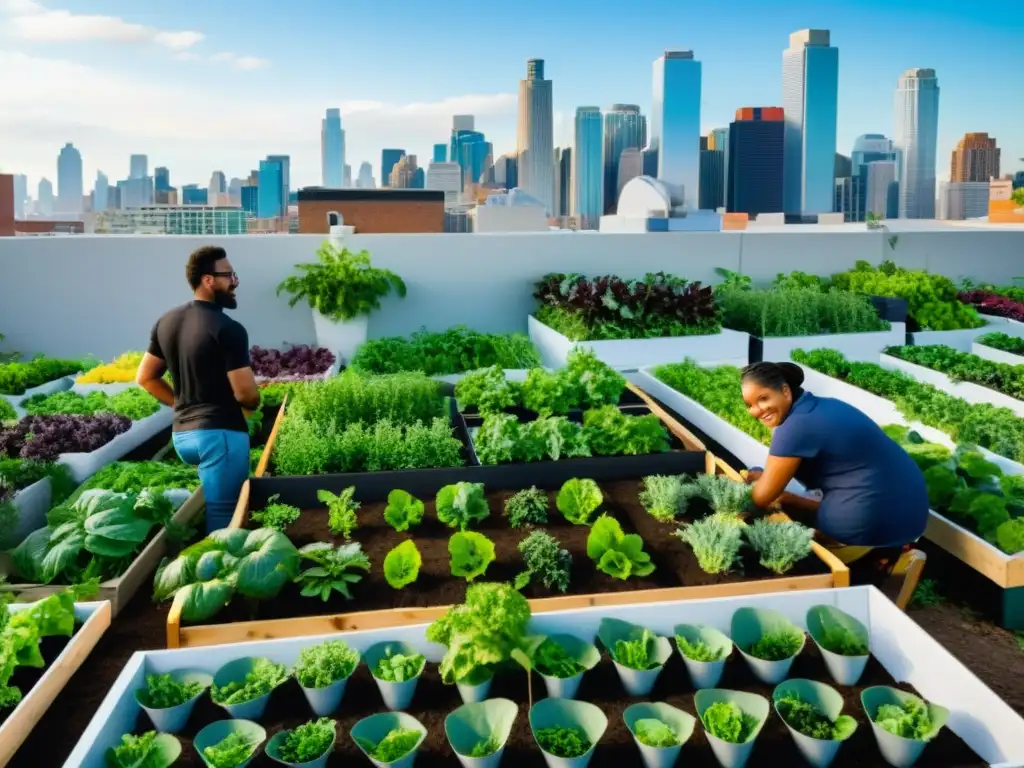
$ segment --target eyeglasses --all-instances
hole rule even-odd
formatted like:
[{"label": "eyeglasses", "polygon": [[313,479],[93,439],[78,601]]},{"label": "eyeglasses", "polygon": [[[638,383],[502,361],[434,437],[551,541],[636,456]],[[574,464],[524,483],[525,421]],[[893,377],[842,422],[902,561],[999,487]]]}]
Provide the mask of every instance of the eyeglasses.
[{"label": "eyeglasses", "polygon": [[238,276],[236,272],[232,271],[215,271],[213,272],[204,273],[211,276],[218,277],[226,277],[231,279],[234,281],[238,281]]}]

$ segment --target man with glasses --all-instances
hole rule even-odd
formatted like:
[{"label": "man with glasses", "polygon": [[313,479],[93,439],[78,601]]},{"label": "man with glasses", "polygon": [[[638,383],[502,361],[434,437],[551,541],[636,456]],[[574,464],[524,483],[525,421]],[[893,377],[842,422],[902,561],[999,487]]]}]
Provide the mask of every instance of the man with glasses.
[{"label": "man with glasses", "polygon": [[[238,307],[235,292],[240,283],[222,247],[203,246],[191,254],[186,265],[186,277],[195,299],[164,314],[152,329],[149,346],[137,372],[136,383],[166,405],[174,407],[173,444],[182,461],[197,466],[205,497],[207,532],[228,527],[241,487],[249,475],[249,438],[246,414],[259,407],[260,397],[250,362],[248,335],[243,326],[222,311]],[[162,377],[169,370],[174,389]]]}]

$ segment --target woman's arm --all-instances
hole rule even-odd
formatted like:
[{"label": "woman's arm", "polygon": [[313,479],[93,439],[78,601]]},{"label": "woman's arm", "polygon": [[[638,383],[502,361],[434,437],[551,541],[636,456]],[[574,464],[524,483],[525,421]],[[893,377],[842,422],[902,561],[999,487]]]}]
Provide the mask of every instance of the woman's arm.
[{"label": "woman's arm", "polygon": [[788,484],[793,480],[802,460],[798,457],[784,457],[769,455],[766,462],[764,470],[760,474],[755,476],[752,492],[752,502],[761,509],[768,509],[775,501],[780,501]]}]

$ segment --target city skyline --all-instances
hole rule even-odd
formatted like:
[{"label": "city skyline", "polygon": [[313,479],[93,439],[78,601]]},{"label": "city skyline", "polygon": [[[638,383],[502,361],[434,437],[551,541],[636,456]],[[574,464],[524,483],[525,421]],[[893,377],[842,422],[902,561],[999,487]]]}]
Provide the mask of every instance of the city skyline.
[{"label": "city skyline", "polygon": [[[513,40],[476,66],[448,69],[390,44],[370,73],[361,65],[350,84],[330,73],[296,76],[299,49],[314,47],[334,25],[304,5],[281,22],[279,43],[268,47],[266,34],[252,35],[252,17],[266,4],[227,1],[208,13],[192,2],[140,16],[124,1],[51,3],[45,7],[30,0],[0,0],[0,66],[15,73],[10,110],[0,120],[0,169],[28,175],[30,191],[43,175],[55,183],[57,152],[69,141],[81,152],[87,188],[99,169],[111,178],[127,177],[127,153],[139,153],[172,170],[172,184],[204,183],[214,169],[243,179],[269,151],[292,156],[292,188],[320,184],[320,124],[327,108],[339,107],[346,136],[346,162],[356,167],[366,160],[377,167],[383,147],[402,147],[424,160],[450,133],[452,114],[472,114],[497,155],[515,151],[517,86],[526,58],[545,59],[545,77],[554,83],[554,145],[571,147],[576,106],[636,103],[645,115],[651,114],[650,66],[667,50],[691,50],[702,65],[701,133],[729,124],[738,107],[781,104],[781,60],[790,32],[806,28],[827,28],[840,54],[837,151],[849,155],[855,137],[868,132],[894,136],[893,96],[900,74],[911,67],[934,68],[942,85],[936,178],[947,178],[949,154],[965,132],[989,132],[1003,148],[1003,173],[1017,170],[1024,155],[1023,106],[1009,96],[1014,85],[1013,48],[1007,46],[1004,70],[993,64],[991,48],[1024,32],[1024,11],[1000,1],[970,14],[949,4],[846,2],[824,10],[803,2],[769,12],[744,0],[728,25],[712,24],[676,34],[636,31],[623,36],[614,18],[602,19],[593,2],[586,6],[596,18],[569,41],[545,28]],[[346,7],[344,22],[360,22],[367,31],[345,42],[346,56],[364,53],[384,38],[381,12],[358,0]],[[656,0],[648,10],[670,20],[682,18],[679,8]],[[420,8],[408,8],[408,22],[426,18]],[[571,17],[571,9],[545,12],[554,20]],[[451,12],[452,35],[467,22]],[[885,25],[864,23],[885,8]],[[496,9],[495,20],[509,19],[510,9]],[[526,0],[516,6],[525,15],[535,3]],[[246,8],[241,18],[227,12]]]}]

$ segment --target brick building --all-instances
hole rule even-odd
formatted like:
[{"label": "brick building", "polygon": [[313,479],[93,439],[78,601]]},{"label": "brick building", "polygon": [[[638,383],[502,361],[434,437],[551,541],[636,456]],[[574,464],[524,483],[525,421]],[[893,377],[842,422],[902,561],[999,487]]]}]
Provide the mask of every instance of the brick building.
[{"label": "brick building", "polygon": [[80,234],[84,232],[84,223],[76,220],[64,221],[40,219],[16,220],[14,214],[15,209],[14,200],[14,176],[9,174],[0,174],[0,237],[20,235],[36,235],[56,233],[75,233]]},{"label": "brick building", "polygon": [[444,192],[437,190],[409,189],[342,189],[311,187],[298,190],[298,221],[300,234],[328,234],[331,224],[343,224],[355,227],[355,232],[360,234],[383,233],[444,233]]}]

